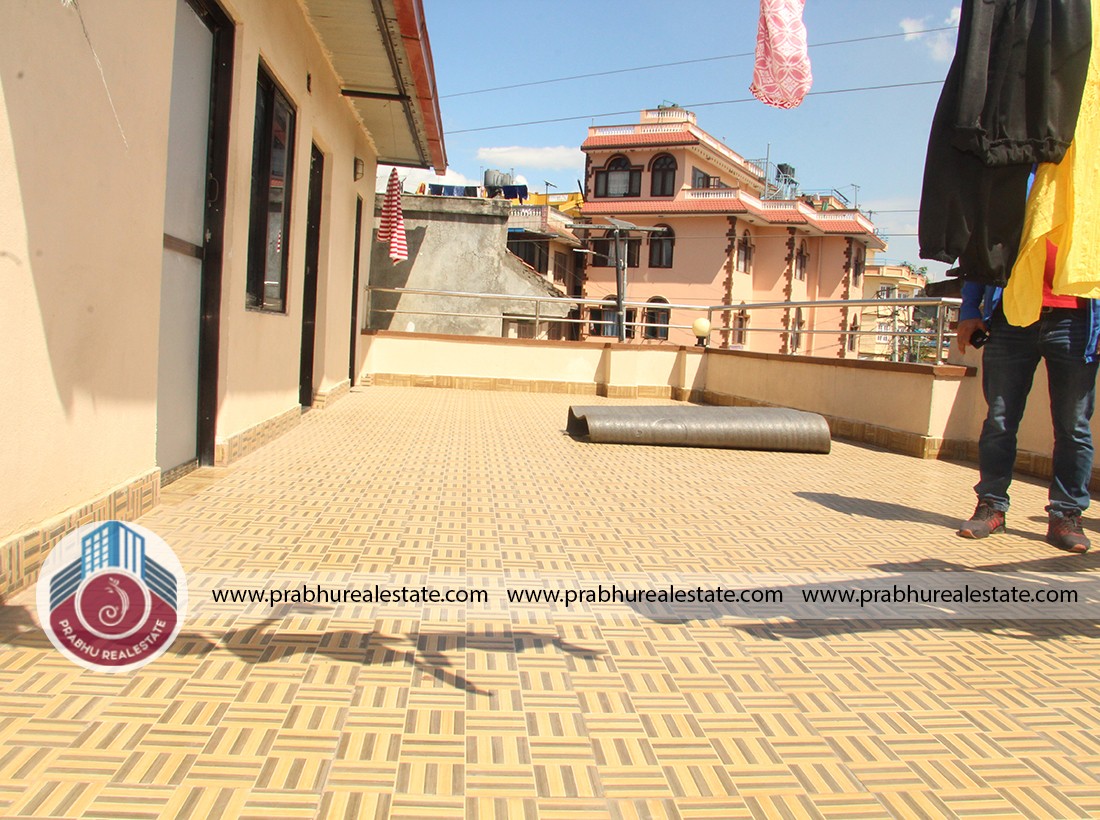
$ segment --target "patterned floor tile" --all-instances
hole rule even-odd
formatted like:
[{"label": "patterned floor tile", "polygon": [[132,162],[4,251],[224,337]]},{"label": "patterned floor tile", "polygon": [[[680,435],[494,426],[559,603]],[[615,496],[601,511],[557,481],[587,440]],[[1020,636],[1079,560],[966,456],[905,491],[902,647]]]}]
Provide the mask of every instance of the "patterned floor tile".
[{"label": "patterned floor tile", "polygon": [[[569,396],[400,388],[356,388],[350,395],[229,468],[202,468],[166,488],[161,505],[140,521],[173,545],[188,573],[192,613],[168,654],[129,677],[85,673],[56,654],[36,626],[31,589],[0,606],[0,816],[96,818],[317,817],[472,818],[1053,817],[1100,816],[1100,627],[1090,621],[821,620],[747,619],[719,606],[510,602],[508,590],[575,591],[747,578],[782,588],[804,577],[841,577],[916,569],[990,568],[997,573],[1067,571],[1069,579],[1096,570],[1095,560],[1052,553],[1041,541],[1045,488],[1023,477],[1013,485],[1014,529],[987,544],[954,537],[955,517],[969,512],[975,471],[968,465],[914,459],[837,441],[830,456],[588,444],[562,436]],[[213,589],[418,588],[485,591],[481,602],[279,604],[214,602]]]}]

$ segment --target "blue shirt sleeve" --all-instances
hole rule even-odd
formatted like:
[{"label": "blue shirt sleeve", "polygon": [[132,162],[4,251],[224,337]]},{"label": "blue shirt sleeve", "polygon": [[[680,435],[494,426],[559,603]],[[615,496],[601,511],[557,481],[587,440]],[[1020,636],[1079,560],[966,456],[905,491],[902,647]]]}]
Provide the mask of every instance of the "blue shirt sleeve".
[{"label": "blue shirt sleeve", "polygon": [[960,321],[983,318],[982,309],[982,303],[986,288],[981,283],[970,281],[965,281],[962,286],[961,296],[962,300],[959,317]]}]

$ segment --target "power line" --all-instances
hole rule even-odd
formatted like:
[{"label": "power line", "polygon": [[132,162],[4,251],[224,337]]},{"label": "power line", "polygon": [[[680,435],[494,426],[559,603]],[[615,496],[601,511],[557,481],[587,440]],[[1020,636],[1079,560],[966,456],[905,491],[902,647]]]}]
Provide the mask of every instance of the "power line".
[{"label": "power line", "polygon": [[[718,61],[730,59],[755,56],[755,51],[733,54],[610,70],[507,85],[442,95],[439,99],[446,99],[535,86],[641,71]],[[928,33],[956,30],[957,25],[916,31],[885,34],[810,44],[807,48],[814,48],[902,37],[908,37]]]},{"label": "power line", "polygon": [[[598,113],[575,116],[553,118],[448,131],[450,135],[479,132],[554,123],[636,114],[637,107],[628,110]],[[942,85],[943,80],[924,81],[859,87],[821,91],[811,91],[805,96],[819,96],[933,85]],[[687,104],[682,108],[689,109],[752,102],[759,102],[755,97]]]}]

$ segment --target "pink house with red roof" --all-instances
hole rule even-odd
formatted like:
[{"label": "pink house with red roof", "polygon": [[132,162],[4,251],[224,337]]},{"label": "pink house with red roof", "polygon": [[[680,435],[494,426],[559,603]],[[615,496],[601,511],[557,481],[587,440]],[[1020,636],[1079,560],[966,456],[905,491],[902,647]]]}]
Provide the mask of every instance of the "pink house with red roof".
[{"label": "pink house with red roof", "polygon": [[[636,125],[590,127],[582,148],[586,155],[585,202],[581,216],[598,226],[609,216],[646,228],[663,227],[666,232],[633,235],[627,242],[627,300],[653,306],[629,311],[626,319],[648,324],[627,330],[629,339],[641,344],[694,343],[694,336],[685,327],[701,314],[675,305],[724,305],[857,299],[862,298],[862,274],[867,252],[886,248],[871,222],[835,195],[776,199],[779,189],[760,164],[747,160],[698,127],[694,113],[674,107],[643,111]],[[715,314],[711,344],[757,351],[856,358],[858,347],[845,332],[859,328],[860,309],[837,306],[808,310],[796,306],[743,313],[735,309]],[[616,292],[613,241],[594,229],[584,295],[592,299],[613,298]],[[597,307],[583,330],[590,336],[615,335],[615,327]]]}]

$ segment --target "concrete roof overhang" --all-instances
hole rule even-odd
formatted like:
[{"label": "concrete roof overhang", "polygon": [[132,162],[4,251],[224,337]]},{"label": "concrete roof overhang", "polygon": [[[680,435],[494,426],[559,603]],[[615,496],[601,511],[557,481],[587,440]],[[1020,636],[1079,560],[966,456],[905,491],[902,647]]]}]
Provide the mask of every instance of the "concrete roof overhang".
[{"label": "concrete roof overhang", "polygon": [[421,0],[301,0],[340,80],[342,93],[348,97],[377,148],[379,163],[424,168],[431,167],[442,174],[447,164],[432,55]]}]

